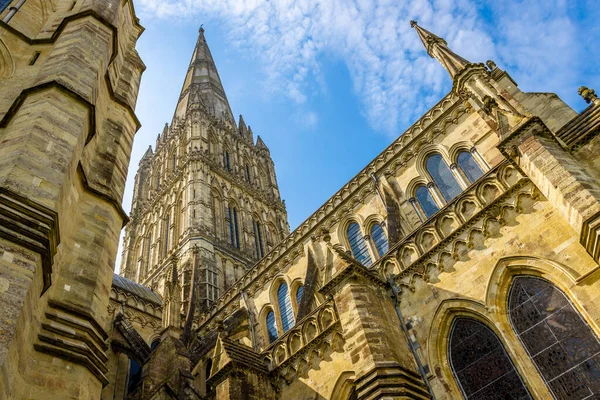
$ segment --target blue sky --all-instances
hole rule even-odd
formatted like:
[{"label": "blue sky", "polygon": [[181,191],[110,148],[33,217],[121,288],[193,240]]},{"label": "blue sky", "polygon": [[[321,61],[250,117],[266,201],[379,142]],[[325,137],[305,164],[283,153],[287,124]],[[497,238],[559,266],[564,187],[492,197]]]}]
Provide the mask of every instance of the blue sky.
[{"label": "blue sky", "polygon": [[501,69],[506,69],[524,92],[555,92],[578,112],[587,106],[577,94],[578,86],[585,85],[600,90],[600,25],[600,11],[595,0],[450,1],[400,0],[379,1],[357,0],[135,0],[136,12],[146,30],[138,42],[138,50],[147,67],[142,79],[136,112],[143,125],[136,135],[123,207],[129,212],[134,178],[139,160],[166,122],[171,122],[174,109],[197,37],[200,24],[204,25],[206,37],[236,119],[240,113],[256,134],[260,134],[271,150],[282,195],[286,201],[291,229],[295,228],[444,95],[452,88],[449,76],[437,62],[428,56],[409,22],[413,18],[423,27],[445,38],[452,49],[474,63],[493,59]]}]

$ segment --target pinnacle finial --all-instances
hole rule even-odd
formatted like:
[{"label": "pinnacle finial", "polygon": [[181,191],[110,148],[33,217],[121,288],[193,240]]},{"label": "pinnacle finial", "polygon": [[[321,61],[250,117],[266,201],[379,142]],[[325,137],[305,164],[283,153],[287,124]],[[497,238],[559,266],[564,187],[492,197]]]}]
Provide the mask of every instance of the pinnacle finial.
[{"label": "pinnacle finial", "polygon": [[204,33],[205,29],[204,31],[203,24],[201,24],[199,28],[199,33]]},{"label": "pinnacle finial", "polygon": [[415,29],[430,57],[435,58],[441,63],[453,79],[463,68],[469,64],[467,60],[453,52],[448,46],[446,41],[442,38],[434,34],[420,26],[414,20],[410,22],[411,26]]},{"label": "pinnacle finial", "polygon": [[584,86],[582,86],[578,89],[578,93],[588,104],[592,102],[597,103],[598,103],[598,97],[595,92],[594,90]]}]

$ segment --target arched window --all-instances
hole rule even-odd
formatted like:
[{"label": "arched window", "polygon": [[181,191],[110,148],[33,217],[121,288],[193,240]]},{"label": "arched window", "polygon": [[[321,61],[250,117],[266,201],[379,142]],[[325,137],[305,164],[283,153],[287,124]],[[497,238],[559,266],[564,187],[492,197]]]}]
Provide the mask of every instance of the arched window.
[{"label": "arched window", "polygon": [[229,225],[230,243],[233,247],[240,248],[239,237],[238,222],[237,209],[234,207],[228,206],[228,221]]},{"label": "arched window", "polygon": [[347,238],[349,242],[353,256],[360,262],[364,265],[367,266],[371,265],[372,261],[371,257],[369,254],[367,246],[363,237],[360,230],[358,223],[354,222],[348,226],[347,231]]},{"label": "arched window", "polygon": [[164,246],[165,244],[164,250],[165,254],[167,254],[169,249],[169,244],[170,224],[170,211],[168,211],[166,216],[165,223],[165,235]]},{"label": "arched window", "polygon": [[0,0],[0,12],[4,11],[5,8],[10,4],[12,0]]},{"label": "arched window", "polygon": [[600,393],[600,344],[595,334],[563,292],[546,280],[534,277],[518,276],[513,281],[508,299],[509,318],[515,332],[530,356],[556,400],[597,398]]},{"label": "arched window", "polygon": [[264,255],[264,249],[262,235],[262,228],[260,224],[257,220],[253,220],[253,225],[255,240],[255,247],[257,258],[262,258]]},{"label": "arched window", "polygon": [[275,315],[273,311],[272,310],[267,313],[266,319],[266,323],[269,341],[270,344],[278,338],[278,334],[275,319]]},{"label": "arched window", "polygon": [[225,167],[228,172],[231,172],[230,156],[228,151],[226,150],[224,153],[224,163]]},{"label": "arched window", "polygon": [[251,176],[250,169],[248,163],[246,163],[245,166],[245,177],[247,182],[250,183],[251,183]]},{"label": "arched window", "polygon": [[416,189],[415,196],[422,210],[427,218],[428,218],[435,214],[439,209],[427,187],[422,185]]},{"label": "arched window", "polygon": [[300,285],[296,290],[296,300],[298,307],[300,306],[303,294],[303,285]]},{"label": "arched window", "polygon": [[475,399],[532,399],[501,342],[492,330],[480,322],[470,318],[456,318],[451,329],[449,344],[449,357],[452,370],[461,391],[466,400]]},{"label": "arched window", "polygon": [[473,183],[483,175],[483,171],[476,161],[471,153],[467,151],[463,151],[458,154],[457,163],[460,168],[470,183]]},{"label": "arched window", "polygon": [[131,358],[129,358],[129,367],[127,389],[127,393],[129,394],[133,392],[141,382],[142,372],[142,368],[138,362]]},{"label": "arched window", "polygon": [[281,283],[278,289],[277,294],[278,301],[282,324],[283,331],[286,332],[295,324],[294,317],[288,287],[286,283]]},{"label": "arched window", "polygon": [[387,237],[386,239],[385,233],[380,223],[375,223],[371,228],[371,238],[377,250],[378,256],[380,257],[387,253],[389,247]]},{"label": "arched window", "polygon": [[154,340],[151,344],[150,349],[151,347],[151,351],[153,351],[157,348],[160,343],[160,339],[158,339]]},{"label": "arched window", "polygon": [[462,190],[458,182],[450,169],[440,154],[433,154],[426,159],[426,168],[435,184],[446,201],[450,201],[462,192]]}]

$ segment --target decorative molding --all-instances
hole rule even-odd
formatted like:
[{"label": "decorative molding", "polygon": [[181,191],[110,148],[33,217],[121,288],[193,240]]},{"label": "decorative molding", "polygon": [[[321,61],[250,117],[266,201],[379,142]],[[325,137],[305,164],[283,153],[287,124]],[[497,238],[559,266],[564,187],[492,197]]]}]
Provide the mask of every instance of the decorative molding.
[{"label": "decorative molding", "polygon": [[53,259],[60,241],[58,214],[52,210],[20,195],[6,188],[0,187],[0,237],[40,254],[42,266],[43,282],[42,295],[51,285],[51,279]]},{"label": "decorative molding", "polygon": [[106,353],[108,346],[106,342],[108,335],[90,314],[64,303],[48,300],[48,308],[41,323],[41,330],[33,347],[38,351],[85,366],[104,386],[109,383],[106,374],[108,370],[107,365],[108,357]]}]

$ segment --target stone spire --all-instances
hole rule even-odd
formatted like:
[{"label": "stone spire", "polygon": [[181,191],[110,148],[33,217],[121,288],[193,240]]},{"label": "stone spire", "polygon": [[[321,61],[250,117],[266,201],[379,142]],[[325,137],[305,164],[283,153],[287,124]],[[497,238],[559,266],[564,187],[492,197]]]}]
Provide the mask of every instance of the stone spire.
[{"label": "stone spire", "polygon": [[210,115],[230,121],[235,126],[233,115],[230,107],[214,61],[204,35],[204,30],[201,26],[199,30],[199,35],[197,43],[193,53],[178,102],[175,113],[174,118],[184,118],[189,107],[198,105],[205,109]]},{"label": "stone spire", "polygon": [[466,66],[471,63],[470,62],[453,52],[448,46],[446,41],[421,27],[414,20],[409,23],[417,32],[430,57],[436,58],[449,73],[452,79]]}]

